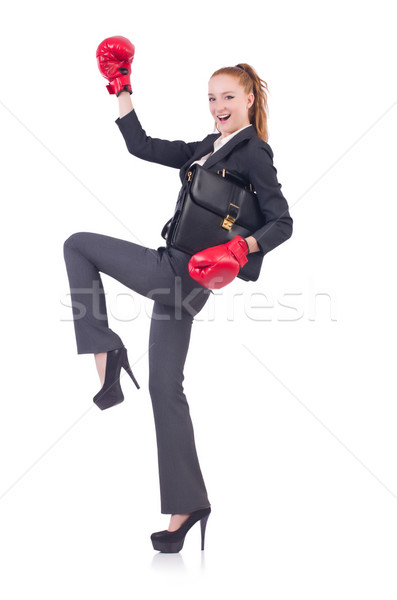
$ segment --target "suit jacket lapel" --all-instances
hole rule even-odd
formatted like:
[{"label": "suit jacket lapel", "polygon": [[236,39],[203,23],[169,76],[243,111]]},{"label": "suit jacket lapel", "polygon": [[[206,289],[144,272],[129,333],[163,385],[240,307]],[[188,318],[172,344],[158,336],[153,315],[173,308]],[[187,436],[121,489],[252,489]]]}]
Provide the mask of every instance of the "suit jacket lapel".
[{"label": "suit jacket lapel", "polygon": [[212,155],[207,159],[203,166],[206,168],[210,168],[211,167],[218,162],[222,161],[227,155],[231,153],[236,146],[244,140],[251,138],[256,133],[253,126],[251,126],[244,129],[237,134],[229,141]]},{"label": "suit jacket lapel", "polygon": [[213,150],[213,145],[216,139],[220,137],[221,134],[210,134],[205,138],[203,139],[192,156],[180,169],[180,177],[183,182],[186,172],[188,168],[194,161],[198,160]]},{"label": "suit jacket lapel", "polygon": [[[223,146],[207,159],[203,166],[205,168],[209,168],[226,157],[239,143],[256,135],[255,127],[251,126],[242,130]],[[213,150],[214,141],[219,138],[221,134],[210,134],[203,140],[192,157],[184,164],[180,170],[180,175],[182,182],[187,170],[194,161],[198,160]]]}]

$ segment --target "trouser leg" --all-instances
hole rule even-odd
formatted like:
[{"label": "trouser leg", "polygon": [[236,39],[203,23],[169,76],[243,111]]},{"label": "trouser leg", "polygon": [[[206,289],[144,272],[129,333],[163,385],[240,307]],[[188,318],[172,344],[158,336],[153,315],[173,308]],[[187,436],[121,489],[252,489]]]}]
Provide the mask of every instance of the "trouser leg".
[{"label": "trouser leg", "polygon": [[149,387],[154,414],[157,440],[161,504],[161,512],[169,514],[182,514],[210,506],[196,451],[194,433],[189,407],[183,389],[184,367],[190,340],[193,317],[185,312],[181,319],[176,319],[174,309],[155,301],[153,308],[149,340]]},{"label": "trouser leg", "polygon": [[176,317],[186,311],[194,316],[203,307],[208,297],[209,291],[195,282],[188,273],[187,264],[189,257],[183,253],[163,248],[156,250],[110,236],[87,232],[79,232],[70,236],[64,243],[64,255],[70,287],[77,348],[78,354],[103,352],[122,347],[123,343],[118,335],[109,328],[107,316],[106,303],[100,272],[111,276],[137,293],[174,308]]}]

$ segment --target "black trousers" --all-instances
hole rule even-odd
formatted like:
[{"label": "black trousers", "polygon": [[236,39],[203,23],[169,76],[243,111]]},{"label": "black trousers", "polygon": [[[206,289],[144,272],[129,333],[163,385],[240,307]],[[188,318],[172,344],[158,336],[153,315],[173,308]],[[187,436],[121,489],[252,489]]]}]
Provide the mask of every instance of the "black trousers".
[{"label": "black trousers", "polygon": [[70,287],[75,334],[78,354],[104,352],[125,346],[120,337],[108,325],[105,296],[100,271],[111,276],[132,290],[154,300],[149,337],[149,389],[153,409],[157,441],[161,510],[165,514],[189,513],[210,506],[196,451],[193,426],[186,397],[183,390],[184,366],[189,345],[193,318],[203,308],[211,292],[193,280],[189,275],[187,266],[190,256],[173,248],[161,246],[157,250],[116,238],[95,233],[79,232],[70,236],[64,243],[64,255]]}]

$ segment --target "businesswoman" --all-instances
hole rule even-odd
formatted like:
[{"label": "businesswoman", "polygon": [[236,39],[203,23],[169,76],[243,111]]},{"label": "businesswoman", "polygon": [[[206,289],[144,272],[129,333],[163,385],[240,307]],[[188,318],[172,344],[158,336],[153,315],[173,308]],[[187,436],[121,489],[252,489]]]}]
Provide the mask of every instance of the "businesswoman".
[{"label": "businesswoman", "polygon": [[[267,253],[290,237],[292,232],[292,220],[273,165],[273,153],[267,142],[267,86],[251,66],[244,64],[219,69],[209,79],[208,102],[217,131],[196,142],[169,141],[147,136],[131,103],[131,67],[135,49],[127,38],[115,36],[102,41],[97,50],[97,60],[100,72],[108,81],[107,90],[118,98],[120,116],[115,122],[124,138],[128,151],[136,157],[178,169],[182,182],[190,165],[197,163],[214,172],[224,168],[239,174],[255,188],[265,224],[251,236],[244,238],[237,235],[228,243],[206,249],[192,257],[172,247],[167,238],[167,223],[162,232],[167,243],[155,249],[96,233],[82,232],[72,234],[64,243],[64,254],[70,287],[77,349],[78,354],[93,353],[102,386],[93,401],[103,410],[120,403],[124,398],[120,383],[120,373],[123,368],[139,388],[128,361],[127,351],[119,335],[109,327],[104,293],[100,272],[111,276],[136,292],[153,300],[149,340],[149,387],[155,423],[162,513],[171,515],[168,529],[151,534],[153,548],[165,552],[181,551],[187,531],[199,520],[201,525],[201,548],[204,549],[205,529],[211,507],[198,459],[189,408],[183,389],[183,372],[189,344],[193,319],[204,306],[214,288],[222,287],[232,281],[246,262],[249,253]],[[115,173],[117,193],[123,193],[125,177]]]}]

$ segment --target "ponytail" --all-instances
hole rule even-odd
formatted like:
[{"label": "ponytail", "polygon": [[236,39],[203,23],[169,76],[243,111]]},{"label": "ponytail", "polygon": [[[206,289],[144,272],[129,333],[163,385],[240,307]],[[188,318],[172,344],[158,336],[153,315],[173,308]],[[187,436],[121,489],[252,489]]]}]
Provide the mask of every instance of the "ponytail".
[{"label": "ponytail", "polygon": [[255,97],[253,105],[249,108],[248,115],[250,123],[254,126],[259,138],[268,143],[268,128],[267,123],[269,110],[267,103],[267,97],[268,87],[266,82],[260,78],[253,67],[245,63],[239,63],[239,66],[227,67],[222,68],[214,72],[211,77],[222,74],[229,75],[236,77],[239,83],[244,89],[247,94],[253,93]]}]

